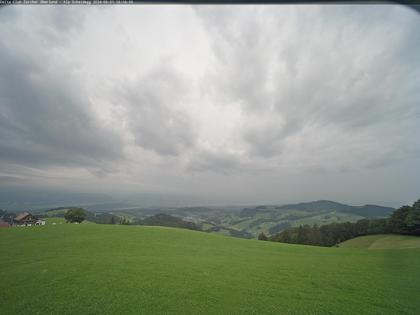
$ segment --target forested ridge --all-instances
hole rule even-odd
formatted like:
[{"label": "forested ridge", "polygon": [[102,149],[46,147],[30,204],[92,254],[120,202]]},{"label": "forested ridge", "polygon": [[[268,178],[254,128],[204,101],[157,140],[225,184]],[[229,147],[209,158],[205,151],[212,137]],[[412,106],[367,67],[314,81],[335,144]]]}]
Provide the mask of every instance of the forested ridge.
[{"label": "forested ridge", "polygon": [[302,225],[298,227],[288,228],[273,236],[269,237],[261,233],[259,239],[286,243],[301,244],[324,246],[332,246],[349,239],[360,236],[375,234],[385,234],[389,233],[420,236],[420,199],[411,206],[406,205],[399,208],[394,211],[389,218],[375,219],[363,219],[353,223],[348,222],[342,223],[333,223],[320,226],[316,225]]}]

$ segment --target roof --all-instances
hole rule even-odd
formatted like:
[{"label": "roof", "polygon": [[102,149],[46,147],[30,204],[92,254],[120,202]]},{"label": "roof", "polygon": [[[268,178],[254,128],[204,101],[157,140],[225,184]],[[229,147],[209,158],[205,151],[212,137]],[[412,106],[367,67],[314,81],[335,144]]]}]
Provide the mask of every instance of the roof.
[{"label": "roof", "polygon": [[[17,215],[14,219],[15,221],[19,221],[27,217],[28,215],[33,216],[33,215],[28,212],[24,212],[22,213]],[[36,219],[35,216],[34,218]]]}]

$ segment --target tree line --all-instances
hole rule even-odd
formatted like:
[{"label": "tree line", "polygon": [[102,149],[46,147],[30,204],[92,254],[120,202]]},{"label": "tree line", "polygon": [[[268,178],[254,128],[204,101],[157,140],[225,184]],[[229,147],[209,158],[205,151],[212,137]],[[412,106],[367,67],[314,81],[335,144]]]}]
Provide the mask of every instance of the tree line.
[{"label": "tree line", "polygon": [[320,226],[316,225],[303,225],[298,227],[288,228],[277,234],[269,237],[262,233],[258,237],[259,240],[266,240],[287,243],[312,245],[323,246],[333,246],[339,243],[355,237],[374,234],[400,234],[420,236],[420,199],[411,206],[403,206],[393,212],[389,218],[377,219],[363,219],[353,223],[348,222],[342,223],[333,223]]}]

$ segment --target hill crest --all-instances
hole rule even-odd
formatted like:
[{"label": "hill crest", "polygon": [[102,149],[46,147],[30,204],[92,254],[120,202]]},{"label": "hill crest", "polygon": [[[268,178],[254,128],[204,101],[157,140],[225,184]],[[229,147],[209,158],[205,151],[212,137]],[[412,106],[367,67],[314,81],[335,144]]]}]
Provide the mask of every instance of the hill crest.
[{"label": "hill crest", "polygon": [[327,200],[317,200],[317,201],[297,203],[293,204],[288,204],[277,207],[277,209],[293,209],[307,211],[311,212],[324,210],[344,212],[349,213],[360,215],[368,218],[375,217],[384,217],[390,215],[394,209],[394,208],[376,205],[368,204],[361,206],[354,206],[348,205],[333,201]]}]

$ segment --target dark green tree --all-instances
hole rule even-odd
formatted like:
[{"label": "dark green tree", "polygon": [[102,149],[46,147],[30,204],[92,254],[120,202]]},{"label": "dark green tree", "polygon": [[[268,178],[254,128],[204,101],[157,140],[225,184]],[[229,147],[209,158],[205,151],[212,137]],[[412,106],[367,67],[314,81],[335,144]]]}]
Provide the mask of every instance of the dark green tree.
[{"label": "dark green tree", "polygon": [[409,234],[416,235],[420,235],[420,199],[416,202],[415,202],[409,211],[405,218],[404,223],[406,230]]},{"label": "dark green tree", "polygon": [[282,242],[288,243],[292,243],[293,242],[292,238],[292,234],[290,230],[287,229],[282,232]]},{"label": "dark green tree", "polygon": [[120,220],[120,224],[123,225],[130,225],[130,221],[128,220],[124,217],[123,216]]},{"label": "dark green tree", "polygon": [[297,243],[302,244],[311,244],[310,233],[311,235],[311,227],[308,225],[302,225],[297,228]]},{"label": "dark green tree", "polygon": [[268,238],[262,231],[258,236],[258,240],[260,240],[267,241],[268,239]]},{"label": "dark green tree", "polygon": [[401,207],[393,212],[389,221],[390,228],[393,233],[407,233],[408,229],[406,223],[406,219],[408,215],[411,211],[411,207],[407,205]]},{"label": "dark green tree", "polygon": [[73,223],[75,222],[80,223],[84,221],[86,217],[86,211],[82,208],[72,208],[67,211],[64,216],[67,222]]}]

